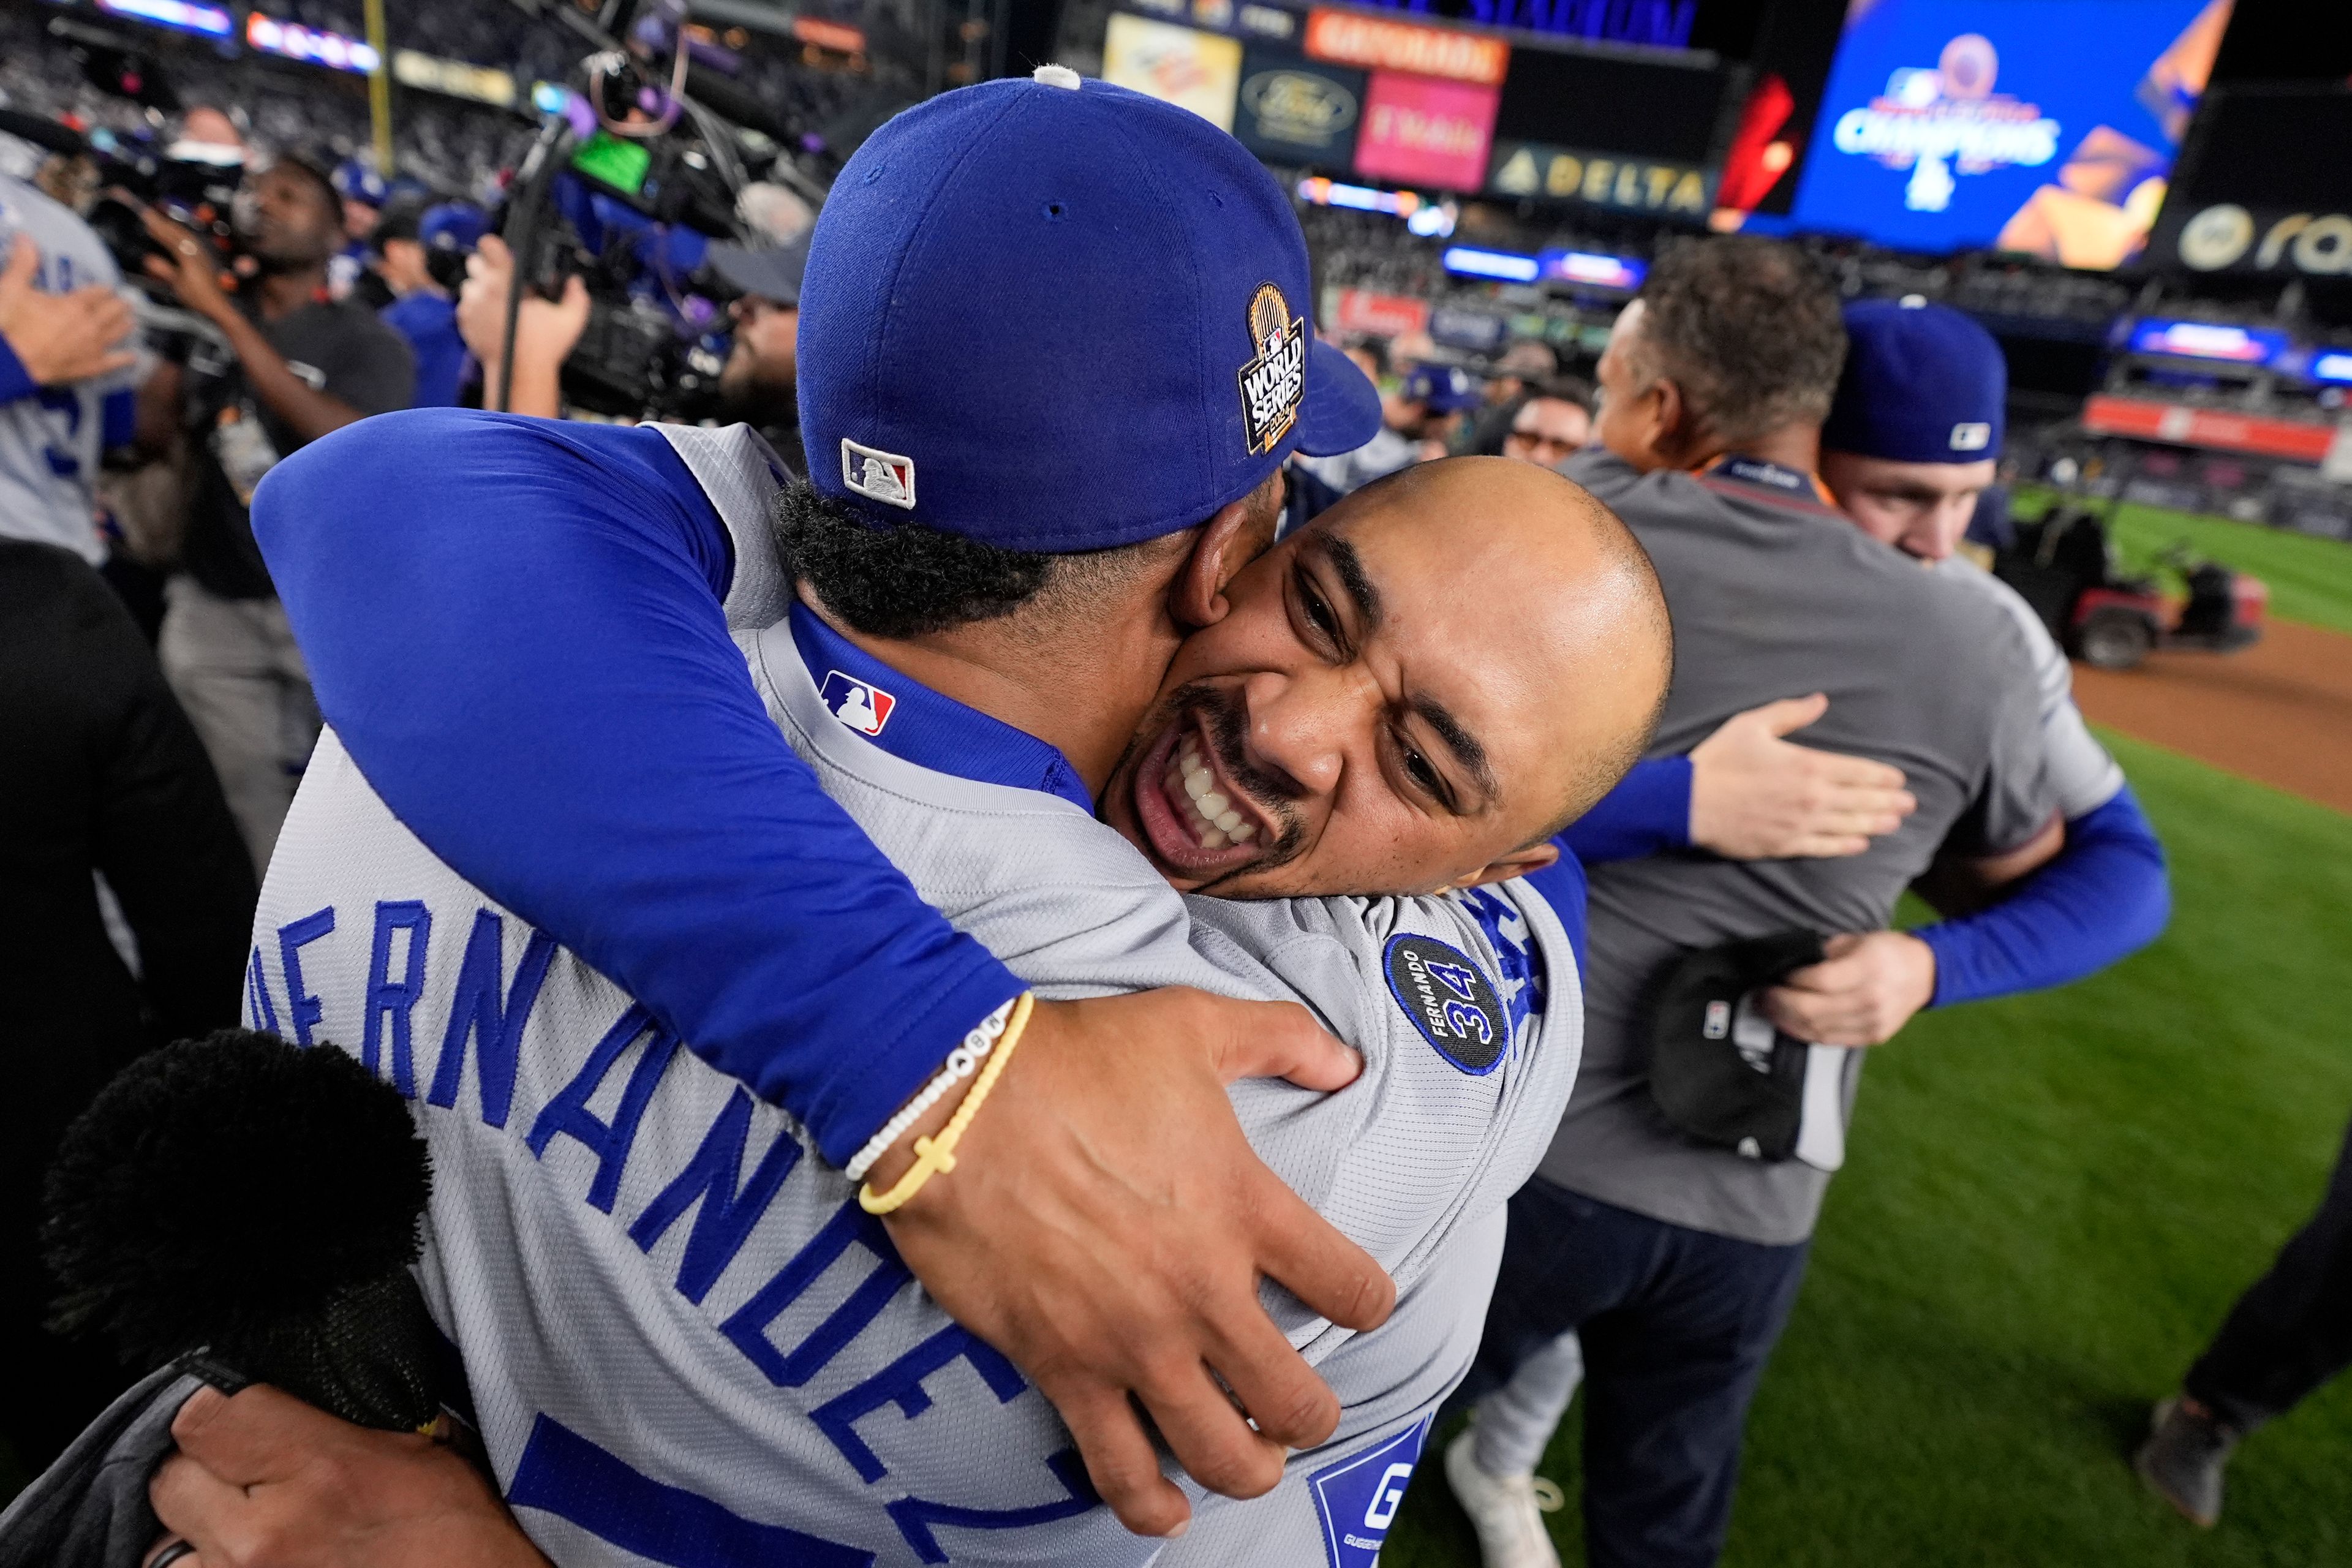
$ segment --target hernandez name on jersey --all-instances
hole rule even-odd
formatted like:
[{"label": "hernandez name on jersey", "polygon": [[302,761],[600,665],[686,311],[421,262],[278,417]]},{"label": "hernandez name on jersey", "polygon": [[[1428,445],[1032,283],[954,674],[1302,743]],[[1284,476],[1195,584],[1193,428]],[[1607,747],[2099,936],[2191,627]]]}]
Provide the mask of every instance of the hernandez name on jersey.
[{"label": "hernandez name on jersey", "polygon": [[[556,1561],[674,1563],[1370,1563],[1438,1404],[1468,1367],[1499,1252],[1504,1199],[1531,1173],[1565,1102],[1580,1054],[1580,992],[1566,927],[1525,882],[1441,899],[1224,902],[1178,898],[1128,844],[1066,796],[918,765],[840,720],[820,687],[856,650],[807,645],[822,624],[787,620],[740,640],[768,710],[833,794],[930,900],[1049,998],[1186,983],[1239,997],[1300,999],[1366,1056],[1360,1080],[1331,1096],[1260,1081],[1235,1086],[1234,1107],[1261,1156],[1395,1276],[1400,1308],[1381,1331],[1352,1336],[1269,1289],[1268,1310],[1341,1397],[1342,1425],[1330,1445],[1294,1458],[1276,1492],[1247,1504],[1201,1495],[1192,1530],[1172,1545],[1128,1535],[1092,1495],[1067,1431],[1011,1363],[942,1314],[793,1119],[704,1063],[619,988],[464,881],[391,816],[330,731],[305,778],[264,889],[247,984],[247,1021],[304,1046],[344,1048],[409,1099],[435,1163],[419,1276],[437,1322],[459,1350],[491,1462],[524,1527]],[[762,533],[754,486],[735,508],[706,479],[744,550]],[[898,712],[949,722],[943,699],[894,678]]]}]

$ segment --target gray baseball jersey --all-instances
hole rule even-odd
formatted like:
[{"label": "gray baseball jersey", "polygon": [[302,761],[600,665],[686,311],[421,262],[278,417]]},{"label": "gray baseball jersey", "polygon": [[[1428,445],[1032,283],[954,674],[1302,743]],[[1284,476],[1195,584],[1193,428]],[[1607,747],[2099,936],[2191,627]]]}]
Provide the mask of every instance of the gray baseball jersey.
[{"label": "gray baseball jersey", "polygon": [[[60,545],[97,565],[106,555],[94,519],[94,489],[104,451],[107,396],[132,385],[134,372],[128,370],[60,386],[39,388],[36,394],[0,405],[0,534]],[[72,212],[25,181],[0,174],[0,261],[20,235],[38,247],[42,257],[35,282],[43,293],[63,294],[93,283],[120,289],[120,269],[95,233]]]},{"label": "gray baseball jersey", "polygon": [[[1853,858],[1736,862],[1695,851],[1591,868],[1585,1061],[1570,1106],[1540,1173],[1566,1188],[1670,1223],[1761,1243],[1792,1244],[1811,1233],[1829,1173],[1801,1161],[1763,1163],[1682,1137],[1654,1107],[1647,1086],[1649,988],[1678,955],[1728,941],[1801,928],[1828,933],[1884,928],[1900,894],[1949,839],[1961,852],[2010,850],[2034,837],[2053,814],[2032,668],[2015,619],[1984,595],[1962,588],[1864,534],[1822,500],[1807,475],[1737,458],[1704,474],[1640,473],[1602,449],[1572,458],[1563,470],[1619,512],[1650,552],[1664,588],[1678,642],[1673,688],[1654,744],[1657,754],[1682,754],[1735,713],[1794,693],[1827,692],[1828,714],[1801,737],[1807,743],[1883,761],[1903,769],[1919,806],[1903,826]],[[1850,1116],[1863,1051],[1845,1060],[1844,1109]]]},{"label": "gray baseball jersey", "polygon": [[[1256,1080],[1233,1089],[1242,1125],[1275,1171],[1393,1274],[1397,1315],[1369,1336],[1339,1330],[1270,1287],[1268,1310],[1341,1397],[1341,1428],[1325,1448],[1294,1457],[1278,1491],[1249,1504],[1198,1495],[1195,1526],[1173,1547],[1128,1535],[1090,1495],[1066,1430],[1010,1363],[942,1314],[793,1120],[698,1059],[621,990],[463,881],[394,819],[329,732],[303,781],[264,886],[247,991],[249,1024],[352,1052],[411,1099],[436,1166],[420,1276],[436,1320],[459,1349],[496,1473],[529,1531],[558,1562],[1059,1563],[1371,1563],[1438,1402],[1468,1367],[1499,1256],[1504,1201],[1531,1173],[1564,1105],[1580,1055],[1580,984],[1568,933],[1539,894],[1521,882],[1442,898],[1228,902],[1179,898],[1126,841],[1066,796],[991,781],[982,753],[1035,742],[895,676],[804,614],[739,637],[768,710],[824,784],[929,900],[1049,999],[1186,984],[1235,997],[1301,1000],[1366,1058],[1361,1079],[1335,1095]],[[772,615],[782,583],[764,543],[768,472],[740,433],[672,433],[736,537],[735,622]],[[920,766],[846,726],[876,731],[910,704],[973,754],[972,777]]]},{"label": "gray baseball jersey", "polygon": [[2002,608],[2018,626],[2032,668],[2040,708],[2042,743],[2050,786],[2062,815],[2071,822],[2108,803],[2125,785],[2122,769],[2091,733],[2073,697],[2071,662],[2038,615],[2014,589],[1969,560],[1956,555],[1938,564],[1937,570],[1948,580],[1981,594]]}]

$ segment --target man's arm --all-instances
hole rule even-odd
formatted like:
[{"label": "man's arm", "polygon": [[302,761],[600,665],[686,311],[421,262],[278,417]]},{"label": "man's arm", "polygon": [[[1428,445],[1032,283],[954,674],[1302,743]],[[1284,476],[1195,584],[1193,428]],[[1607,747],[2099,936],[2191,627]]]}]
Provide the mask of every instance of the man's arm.
[{"label": "man's arm", "polygon": [[230,1396],[202,1387],[182,1406],[172,1426],[178,1450],[161,1465],[148,1485],[150,1500],[164,1529],[193,1545],[205,1568],[537,1568],[548,1563],[509,1513],[488,1479],[452,1448],[424,1436],[372,1430],[323,1413],[274,1387],[257,1384]]},{"label": "man's arm", "polygon": [[1899,770],[1879,763],[1803,746],[1784,738],[1821,719],[1828,699],[1818,694],[1766,704],[1727,720],[1686,756],[1646,759],[1559,837],[1588,865],[1631,859],[1696,847],[1736,859],[1844,857],[1863,853],[1874,837],[1895,831],[1916,806]]},{"label": "man's arm", "polygon": [[[513,362],[505,390],[504,411],[552,418],[562,415],[561,370],[586,326],[591,306],[584,283],[576,276],[566,279],[562,298],[552,301],[527,293],[517,309]],[[469,258],[456,313],[460,334],[482,367],[483,405],[491,407],[500,395],[508,301],[514,282],[512,257],[501,237],[488,235]]]},{"label": "man's arm", "polygon": [[[1833,935],[1824,943],[1825,962],[1795,971],[1764,994],[1764,1010],[1782,1032],[1818,1044],[1854,1047],[1883,1045],[1935,996],[1937,984],[1937,950],[1925,939],[1932,926],[1916,932],[1888,931]],[[2065,846],[2065,828],[2053,816],[2042,830],[2019,847],[1986,857],[1952,857],[1938,864],[1949,888],[1968,888],[1970,902],[1998,899],[2053,860]]]},{"label": "man's arm", "polygon": [[137,942],[142,991],[153,1016],[158,1043],[236,1025],[239,1016],[241,967],[250,937],[257,889],[250,859],[207,756],[139,630],[113,592],[91,571],[76,562],[67,574],[77,639],[72,657],[107,720],[90,740],[98,754],[93,845],[98,867],[119,899]]},{"label": "man's arm", "polygon": [[47,294],[36,287],[41,252],[29,235],[18,234],[0,272],[0,404],[37,395],[41,388],[106,375],[131,366],[138,357],[127,343],[135,323],[131,308],[114,289],[93,283],[63,294]]},{"label": "man's arm", "polygon": [[1935,985],[1930,1005],[1942,1006],[2069,984],[2113,964],[2155,941],[2171,913],[2168,874],[2162,845],[2131,792],[2126,787],[2104,805],[2067,823],[2063,852],[1982,910],[1921,928],[1915,933],[1935,954]]},{"label": "man's arm", "polygon": [[[725,527],[660,432],[436,409],[388,415],[299,450],[274,468],[255,496],[254,527],[306,655],[321,707],[373,788],[436,855],[630,991],[717,1067],[793,1110],[839,1165],[929,1079],[968,1028],[1022,987],[983,948],[953,931],[824,793],[761,707],[719,606],[733,571]],[[1329,1089],[1353,1077],[1355,1058],[1292,1009],[1163,994],[1038,1006],[1028,1037],[962,1145],[958,1164],[887,1222],[909,1265],[948,1310],[1027,1370],[1071,1424],[1099,1489],[1130,1527],[1161,1533],[1185,1516],[1128,1403],[1140,1397],[1190,1472],[1218,1489],[1262,1489],[1280,1474],[1279,1442],[1311,1447],[1337,1420],[1332,1396],[1276,1334],[1255,1294],[1263,1273],[1349,1327],[1376,1326],[1393,1292],[1372,1261],[1293,1198],[1249,1152],[1221,1085],[1235,1073],[1269,1072]],[[1231,1384],[1265,1435],[1251,1432],[1204,1366]]]}]

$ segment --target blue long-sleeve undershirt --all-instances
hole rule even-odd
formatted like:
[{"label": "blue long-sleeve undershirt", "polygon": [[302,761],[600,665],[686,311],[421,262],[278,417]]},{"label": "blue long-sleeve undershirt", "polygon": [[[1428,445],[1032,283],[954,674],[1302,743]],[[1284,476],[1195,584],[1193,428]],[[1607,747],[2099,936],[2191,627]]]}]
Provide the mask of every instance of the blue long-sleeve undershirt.
[{"label": "blue long-sleeve undershirt", "polygon": [[2027,877],[2001,901],[1974,914],[1929,925],[1915,931],[1936,953],[1937,980],[1931,1005],[1943,1006],[2067,984],[2116,962],[2156,940],[2169,918],[2170,896],[2165,855],[2151,826],[2127,786],[2104,805],[2067,824],[2065,847],[2056,858]]},{"label": "blue long-sleeve undershirt", "polygon": [[19,357],[4,338],[0,338],[0,405],[34,395],[39,389]]},{"label": "blue long-sleeve undershirt", "polygon": [[1609,794],[1558,837],[1587,865],[1644,858],[1687,847],[1693,766],[1686,754],[1646,759],[1635,764]]},{"label": "blue long-sleeve undershirt", "polygon": [[684,464],[657,431],[425,408],[356,422],[278,464],[256,494],[252,523],[305,654],[322,712],[387,806],[441,859],[626,989],[715,1066],[798,1116],[838,1164],[929,1079],[971,1026],[1022,988],[985,948],[953,931],[829,797],[763,710],[719,607],[732,571],[726,529]]},{"label": "blue long-sleeve undershirt", "polygon": [[[2055,858],[2023,879],[2005,900],[1981,911],[1916,930],[1937,955],[1937,982],[1932,1005],[1949,1005],[2072,983],[2115,963],[2153,942],[2169,919],[2170,897],[2165,855],[2151,826],[2127,788],[2104,805],[2068,824],[2066,845]],[[1687,848],[1692,771],[1687,756],[1651,758],[1636,765],[1610,794],[1559,837],[1588,866]]]}]

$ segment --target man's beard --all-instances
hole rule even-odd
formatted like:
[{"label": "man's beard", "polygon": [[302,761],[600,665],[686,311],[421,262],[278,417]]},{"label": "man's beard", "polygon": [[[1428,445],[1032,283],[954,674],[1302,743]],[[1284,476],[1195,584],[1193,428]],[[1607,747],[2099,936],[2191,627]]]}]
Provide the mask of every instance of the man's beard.
[{"label": "man's beard", "polygon": [[754,416],[762,423],[782,423],[796,420],[796,388],[793,380],[775,381],[763,374],[756,358],[736,352],[723,363],[719,381],[719,397],[731,410]]}]

